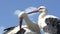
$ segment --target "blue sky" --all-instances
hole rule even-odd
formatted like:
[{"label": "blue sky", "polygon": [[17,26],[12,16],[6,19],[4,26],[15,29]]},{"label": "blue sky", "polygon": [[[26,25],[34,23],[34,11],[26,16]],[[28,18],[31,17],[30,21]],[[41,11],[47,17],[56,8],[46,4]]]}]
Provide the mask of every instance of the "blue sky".
[{"label": "blue sky", "polygon": [[[60,0],[0,0],[0,26],[5,28],[2,29],[13,26],[15,26],[19,25],[18,18],[18,16],[13,13],[17,10],[19,10],[23,11],[27,8],[32,7],[37,7],[38,9],[38,7],[43,5],[47,7],[48,11],[48,14],[54,15],[58,17],[60,17]],[[29,16],[31,20],[32,17],[33,19],[32,20],[36,22],[37,22],[37,19],[39,14],[37,14],[33,16]]]}]

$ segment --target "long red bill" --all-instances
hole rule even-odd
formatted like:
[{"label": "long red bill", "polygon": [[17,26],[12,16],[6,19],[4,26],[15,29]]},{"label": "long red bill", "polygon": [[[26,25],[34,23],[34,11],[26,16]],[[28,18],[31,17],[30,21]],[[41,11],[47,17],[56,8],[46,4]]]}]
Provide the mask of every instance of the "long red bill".
[{"label": "long red bill", "polygon": [[32,12],[26,13],[29,14],[39,12],[39,10],[33,10]]},{"label": "long red bill", "polygon": [[22,23],[23,19],[21,17],[20,19],[20,30],[22,27]]}]

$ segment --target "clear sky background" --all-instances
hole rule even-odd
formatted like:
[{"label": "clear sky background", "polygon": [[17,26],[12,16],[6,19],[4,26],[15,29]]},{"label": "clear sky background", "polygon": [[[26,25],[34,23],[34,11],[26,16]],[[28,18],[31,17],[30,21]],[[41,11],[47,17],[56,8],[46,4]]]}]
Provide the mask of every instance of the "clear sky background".
[{"label": "clear sky background", "polygon": [[[25,11],[25,9],[26,9],[30,7],[34,7],[39,8],[37,7],[44,5],[42,6],[46,6],[48,10],[48,14],[54,15],[58,17],[60,17],[60,0],[0,0],[0,34],[2,34],[2,31],[3,29],[8,27],[15,26],[19,25],[18,18],[17,14],[16,16],[15,14],[16,10]],[[38,15],[40,14],[35,14],[34,16],[30,15],[32,16],[29,16],[31,20],[35,21],[36,23],[38,19]],[[23,24],[25,24],[24,22]]]}]

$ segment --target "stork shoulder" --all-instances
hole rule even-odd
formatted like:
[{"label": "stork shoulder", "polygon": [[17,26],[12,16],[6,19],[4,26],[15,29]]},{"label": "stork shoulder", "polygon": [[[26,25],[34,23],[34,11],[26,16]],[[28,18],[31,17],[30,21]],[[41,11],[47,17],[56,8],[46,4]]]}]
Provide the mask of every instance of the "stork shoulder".
[{"label": "stork shoulder", "polygon": [[44,20],[48,18],[57,18],[58,20],[58,17],[53,15],[46,15],[44,18]]},{"label": "stork shoulder", "polygon": [[45,18],[59,18],[57,16],[51,15],[46,15]]}]

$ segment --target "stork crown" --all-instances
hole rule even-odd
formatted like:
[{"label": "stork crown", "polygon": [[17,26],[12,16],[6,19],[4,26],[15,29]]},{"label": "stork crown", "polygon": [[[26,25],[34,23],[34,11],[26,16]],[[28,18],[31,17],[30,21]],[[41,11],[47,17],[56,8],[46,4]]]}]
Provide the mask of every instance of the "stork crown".
[{"label": "stork crown", "polygon": [[24,16],[25,14],[25,12],[21,12],[18,14],[18,18],[20,18]]},{"label": "stork crown", "polygon": [[42,8],[47,8],[44,6],[40,6],[39,9]]}]

